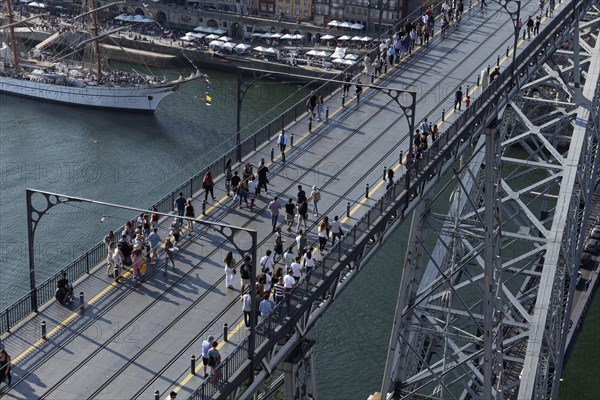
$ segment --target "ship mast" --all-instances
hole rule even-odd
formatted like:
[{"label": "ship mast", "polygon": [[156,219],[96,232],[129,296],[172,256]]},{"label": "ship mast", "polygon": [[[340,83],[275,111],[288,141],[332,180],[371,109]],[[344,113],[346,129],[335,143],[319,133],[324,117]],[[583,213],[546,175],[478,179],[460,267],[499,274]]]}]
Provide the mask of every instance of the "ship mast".
[{"label": "ship mast", "polygon": [[99,82],[102,76],[102,72],[100,52],[100,45],[98,39],[97,40],[99,30],[98,27],[97,18],[96,5],[95,0],[91,0],[91,6],[93,11],[92,14],[92,28],[93,34],[96,39],[93,41],[94,45],[94,49],[96,54],[97,79]]},{"label": "ship mast", "polygon": [[9,27],[11,42],[11,47],[13,52],[14,62],[14,66],[15,72],[19,72],[19,61],[18,48],[16,39],[14,21],[12,5],[12,0],[6,0],[9,22],[10,26]]}]

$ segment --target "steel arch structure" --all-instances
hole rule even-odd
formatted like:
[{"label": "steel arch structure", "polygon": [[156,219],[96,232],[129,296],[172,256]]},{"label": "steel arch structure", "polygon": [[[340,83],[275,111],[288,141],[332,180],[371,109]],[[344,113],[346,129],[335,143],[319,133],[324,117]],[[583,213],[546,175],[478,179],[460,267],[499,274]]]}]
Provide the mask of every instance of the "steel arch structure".
[{"label": "steel arch structure", "polygon": [[[505,399],[552,399],[557,397],[572,304],[594,188],[597,182],[600,157],[598,153],[600,102],[600,16],[597,3],[585,5],[575,1],[570,9],[571,29],[550,53],[539,52],[540,61],[527,79],[519,79],[517,93],[500,112],[497,125],[489,118],[485,134],[473,138],[471,151],[465,154],[464,165],[455,165],[453,182],[430,203],[421,204],[414,214],[382,390],[382,398]],[[446,212],[433,212],[436,199],[446,201]]]}]

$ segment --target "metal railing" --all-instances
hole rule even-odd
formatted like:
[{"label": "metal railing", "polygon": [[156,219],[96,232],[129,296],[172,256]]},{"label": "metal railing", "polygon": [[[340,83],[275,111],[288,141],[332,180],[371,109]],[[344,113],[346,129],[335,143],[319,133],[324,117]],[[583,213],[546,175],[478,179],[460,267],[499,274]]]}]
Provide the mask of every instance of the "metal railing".
[{"label": "metal railing", "polygon": [[[294,331],[294,326],[316,301],[322,298],[343,270],[348,267],[361,247],[383,229],[388,216],[398,213],[403,205],[418,194],[422,183],[430,180],[438,166],[454,159],[461,144],[470,139],[471,134],[484,127],[485,119],[497,109],[500,103],[514,88],[511,81],[511,69],[506,69],[488,87],[440,136],[405,172],[393,185],[322,258],[313,269],[290,293],[285,300],[276,305],[271,313],[256,326],[256,345],[255,358],[259,360],[267,354],[275,344]],[[527,71],[531,68],[537,69],[543,60],[546,50],[562,41],[569,31],[572,19],[569,13],[573,13],[573,7],[566,7],[545,27],[543,35],[539,35],[529,44],[527,52],[521,52],[516,59],[517,77],[524,81],[529,75]],[[217,393],[226,394],[254,372],[242,367],[251,365],[247,357],[247,346],[234,350],[215,371],[214,377],[203,382],[199,388],[188,398],[192,400],[203,400],[211,398]],[[592,0],[580,0],[575,7],[578,12],[588,7]],[[406,174],[410,174],[411,184],[409,191],[405,191]],[[249,338],[245,338],[240,346],[246,346]]]},{"label": "metal railing", "polygon": [[[42,304],[53,298],[62,271],[66,272],[71,283],[88,273],[106,258],[106,249],[104,244],[100,242],[89,249],[82,255],[70,263],[38,286],[35,290],[38,304]],[[306,114],[305,97],[241,142],[241,149],[242,159],[273,138],[284,128]],[[174,202],[179,192],[183,192],[186,198],[190,197],[202,188],[203,178],[207,171],[223,171],[226,160],[231,159],[236,160],[236,147],[234,147],[185,182],[174,189],[169,193],[148,208],[156,207],[159,212],[168,213],[172,211]],[[35,291],[32,290],[4,309],[0,314],[0,332],[6,332],[34,312],[32,298]],[[407,21],[416,21],[427,7],[422,6],[400,21],[391,28],[382,32],[383,37],[403,28]],[[325,83],[317,89],[325,98],[329,96],[338,89],[339,85],[331,83]],[[367,54],[373,60],[379,48],[375,45]],[[121,228],[115,231],[115,236],[118,241],[123,229]],[[339,76],[354,67],[350,67],[339,74],[334,80],[341,80]],[[442,1],[434,4],[434,10],[439,10]]]}]

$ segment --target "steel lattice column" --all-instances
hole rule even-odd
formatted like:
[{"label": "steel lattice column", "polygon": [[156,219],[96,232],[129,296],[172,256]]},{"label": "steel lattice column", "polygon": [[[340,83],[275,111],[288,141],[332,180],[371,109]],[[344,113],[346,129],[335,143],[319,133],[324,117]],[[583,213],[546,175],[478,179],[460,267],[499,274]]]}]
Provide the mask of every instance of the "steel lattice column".
[{"label": "steel lattice column", "polygon": [[[548,399],[556,397],[571,307],[593,190],[598,174],[600,42],[598,8],[594,7],[556,52],[521,85],[518,95],[500,114],[499,125],[474,141],[473,149],[464,165],[458,165],[450,184],[441,189],[431,209],[425,237],[437,236],[436,240],[417,241],[413,254],[423,254],[423,269],[405,272],[416,284],[403,279],[388,361],[382,390],[393,397],[458,399],[469,398],[507,398]],[[491,137],[498,138],[495,147]]]}]

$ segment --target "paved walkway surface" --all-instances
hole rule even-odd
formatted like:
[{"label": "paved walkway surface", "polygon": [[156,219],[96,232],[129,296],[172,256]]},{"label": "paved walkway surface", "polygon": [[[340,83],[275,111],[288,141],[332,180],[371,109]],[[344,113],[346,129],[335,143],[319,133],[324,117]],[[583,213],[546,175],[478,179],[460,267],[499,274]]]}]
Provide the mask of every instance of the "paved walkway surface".
[{"label": "paved walkway surface", "polygon": [[[163,399],[173,389],[185,398],[202,382],[200,344],[210,333],[221,341],[223,323],[229,325],[229,341],[219,348],[224,357],[248,334],[242,323],[238,273],[233,291],[225,286],[222,259],[232,248],[220,234],[197,224],[193,234],[183,233],[175,259],[175,267],[165,265],[164,260],[149,267],[141,282],[132,279],[129,273],[121,284],[114,283],[105,273],[105,265],[100,265],[76,283],[75,292],[85,292],[84,310],[80,311],[78,300],[66,308],[52,301],[2,339],[13,358],[13,386],[2,394],[5,399],[80,399],[87,398],[112,399],[153,398],[156,390]],[[399,154],[408,150],[408,124],[398,105],[382,91],[367,88],[369,77],[361,76],[365,90],[359,102],[354,96],[342,107],[341,90],[325,100],[330,112],[328,121],[316,122],[308,132],[308,116],[287,127],[287,135],[294,134],[294,144],[283,163],[277,150],[275,160],[270,163],[270,150],[276,143],[267,143],[244,161],[257,165],[263,157],[269,168],[269,192],[257,197],[255,208],[239,207],[225,193],[223,176],[217,177],[215,184],[216,201],[209,200],[207,215],[198,218],[251,228],[258,232],[258,257],[275,246],[267,203],[277,194],[283,204],[290,198],[295,199],[299,184],[309,193],[314,184],[321,190],[320,217],[313,216],[312,203],[309,209],[309,243],[317,243],[317,225],[322,215],[340,216],[346,230],[384,193],[383,167],[399,169]],[[513,43],[513,28],[508,16],[491,3],[487,10],[474,9],[463,17],[460,28],[450,30],[444,39],[437,35],[428,47],[424,47],[376,80],[375,85],[417,91],[416,124],[427,118],[445,129],[440,117],[444,108],[446,123],[454,119],[453,102],[455,89],[460,86],[474,98],[481,89],[475,87],[477,73],[501,56],[502,65],[506,64],[505,49]],[[200,374],[190,375],[190,355],[196,355]],[[160,234],[165,239],[172,217],[160,221]],[[285,247],[293,244],[295,233],[288,233],[284,226]],[[201,210],[202,192],[193,197],[196,210]],[[41,339],[41,320],[47,323],[47,339]],[[235,240],[248,241],[250,237],[240,233]],[[351,207],[351,217],[345,217],[347,202]],[[364,198],[367,183],[370,188],[370,198]],[[538,4],[530,1],[533,10]]]}]

